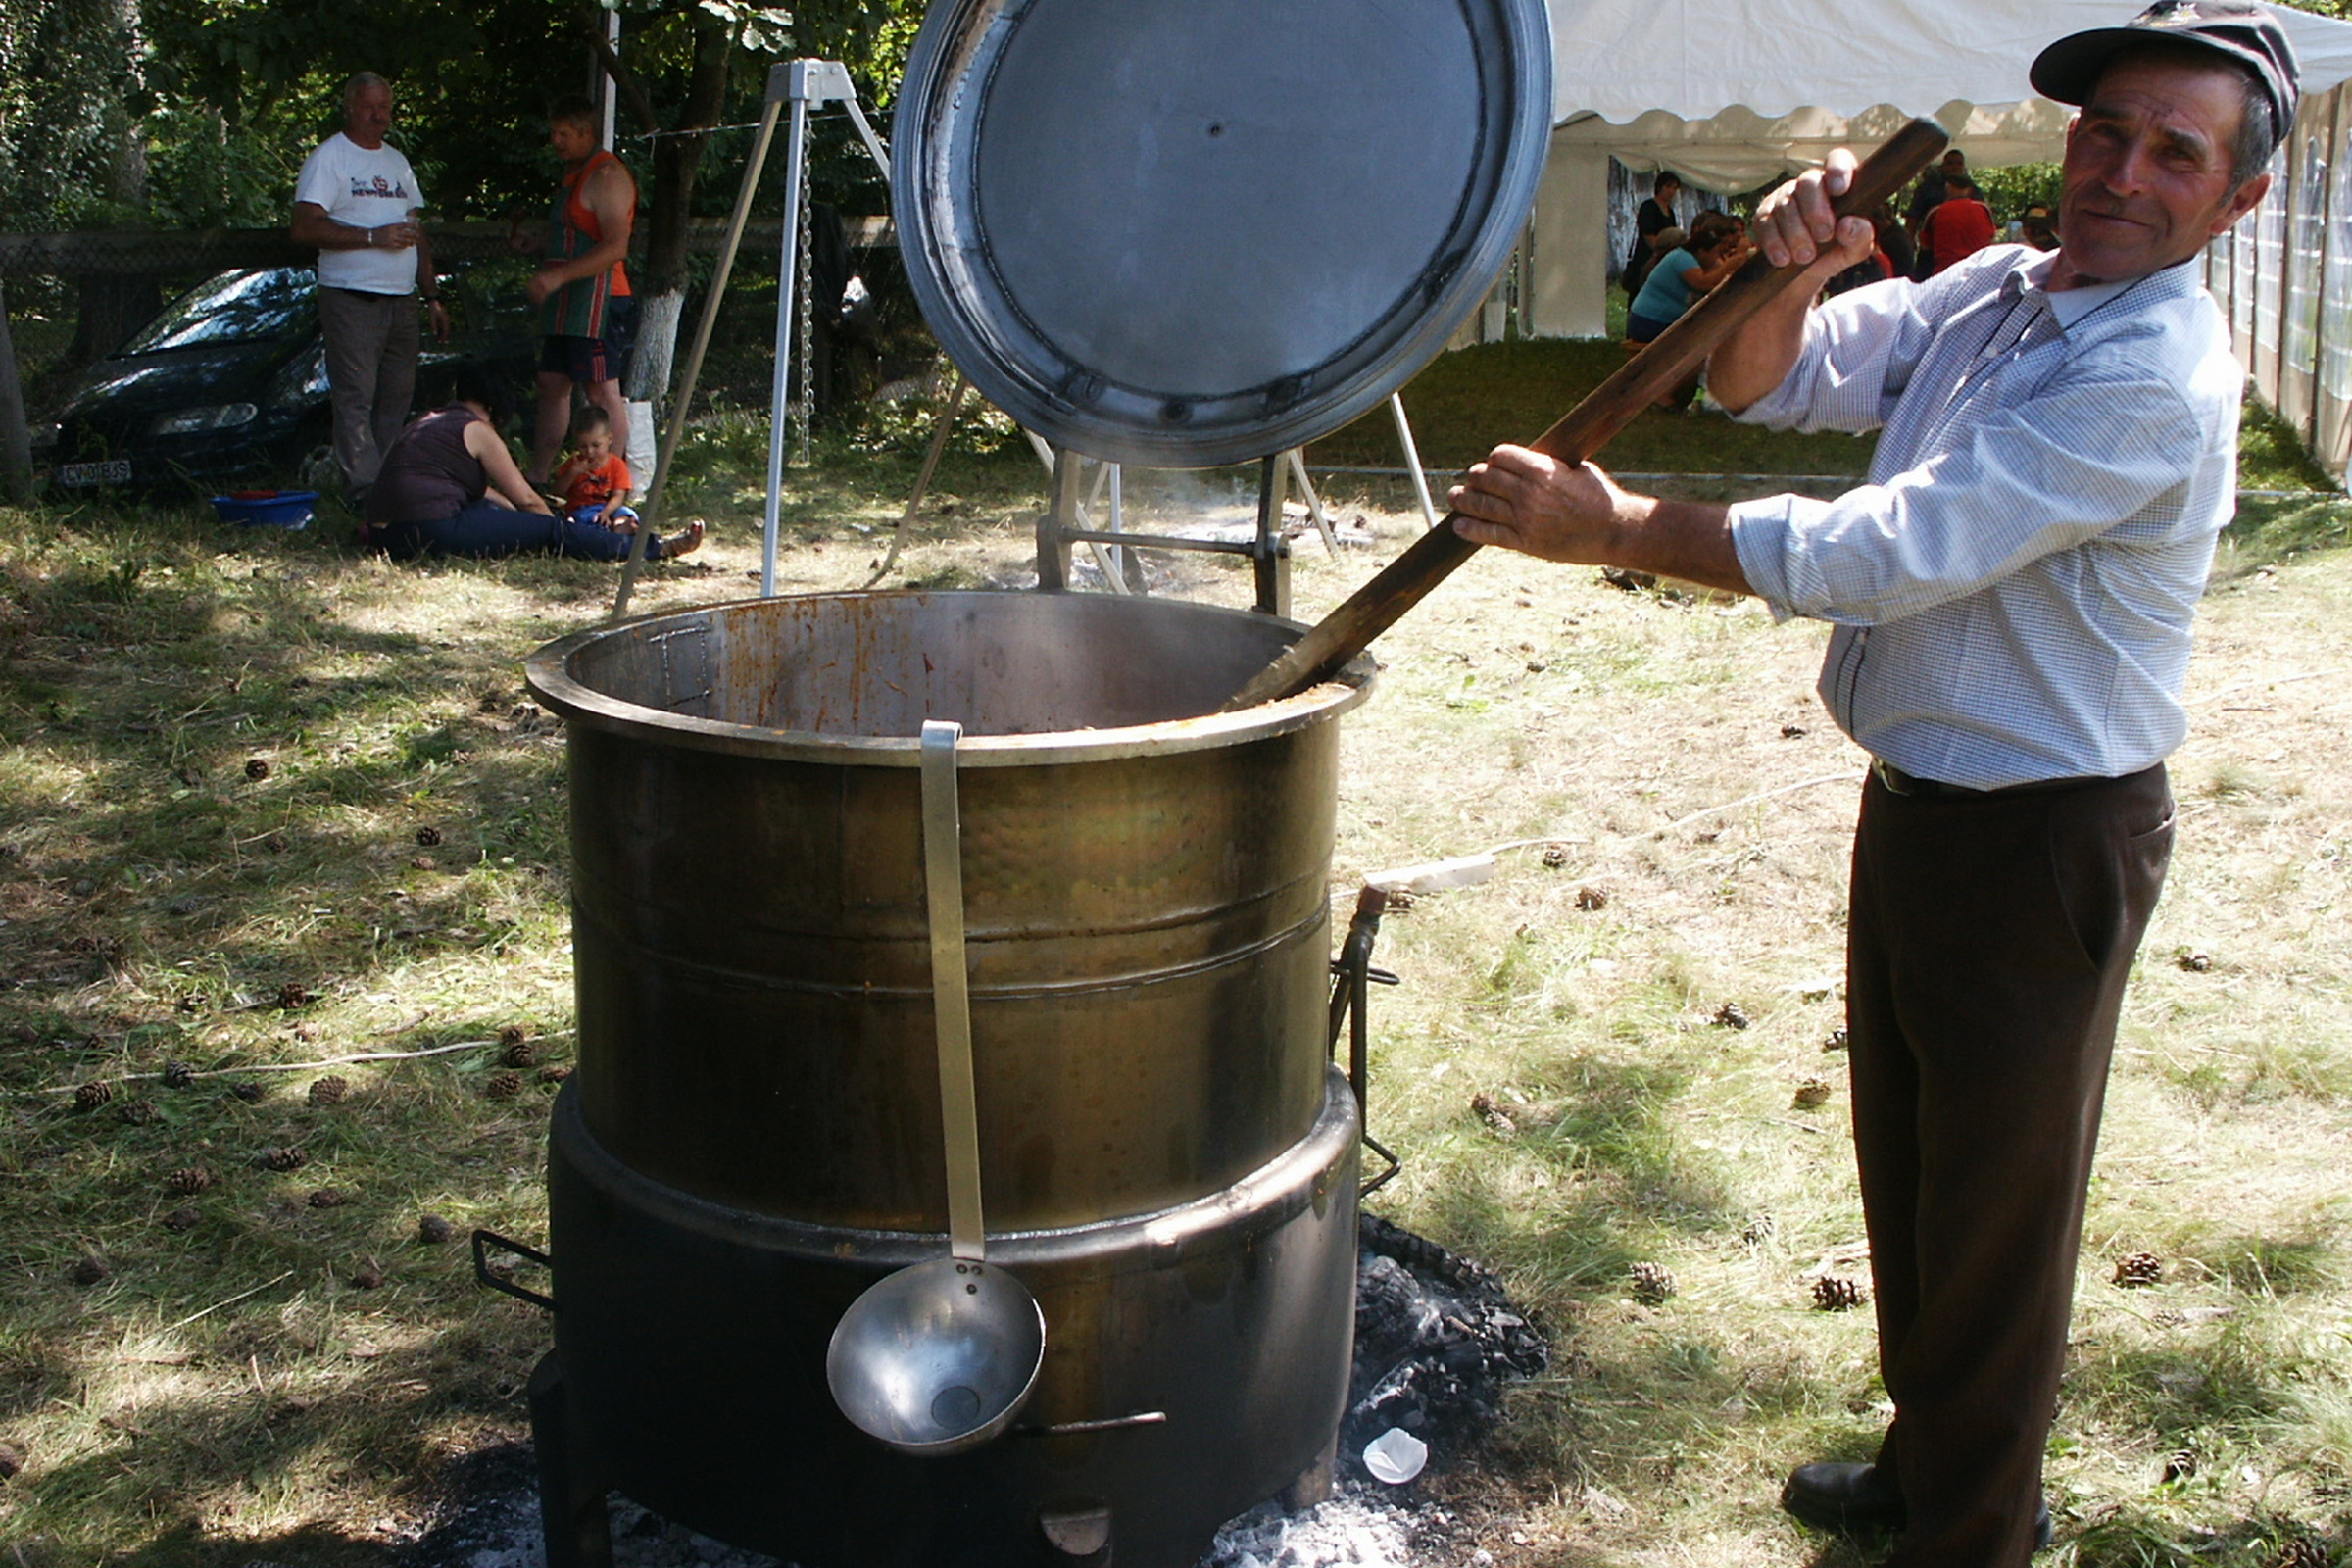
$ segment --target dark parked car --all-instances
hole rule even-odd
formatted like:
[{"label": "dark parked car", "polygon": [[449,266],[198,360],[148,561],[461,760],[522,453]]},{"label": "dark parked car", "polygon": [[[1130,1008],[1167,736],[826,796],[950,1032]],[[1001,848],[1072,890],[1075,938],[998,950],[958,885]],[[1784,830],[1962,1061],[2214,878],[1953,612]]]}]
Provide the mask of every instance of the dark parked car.
[{"label": "dark parked car", "polygon": [[[50,477],[60,486],[219,484],[242,478],[281,485],[330,483],[328,395],[312,270],[300,267],[223,271],[176,299],[120,349],[91,368],[64,407],[56,431]],[[433,372],[459,359],[481,360],[521,388],[529,384],[536,358],[534,314],[520,288],[527,273],[518,266],[492,265],[445,280],[442,292],[452,307],[453,332],[447,345],[425,335],[416,390],[423,407],[440,394],[445,376]]]}]

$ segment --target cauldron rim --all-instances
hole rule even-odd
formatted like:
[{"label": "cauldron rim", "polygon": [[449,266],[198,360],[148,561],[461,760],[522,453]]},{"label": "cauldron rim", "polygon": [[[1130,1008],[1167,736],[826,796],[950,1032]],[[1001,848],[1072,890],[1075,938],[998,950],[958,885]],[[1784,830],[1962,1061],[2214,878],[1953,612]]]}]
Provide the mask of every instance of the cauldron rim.
[{"label": "cauldron rim", "polygon": [[[740,600],[650,614],[577,632],[543,646],[525,659],[525,683],[541,704],[572,723],[668,746],[792,761],[913,768],[920,764],[921,737],[775,728],[695,716],[610,695],[586,683],[573,672],[579,657],[602,642],[640,634],[662,621],[683,625],[726,615],[753,613],[769,605],[856,601],[934,602],[1036,600],[1037,594],[1012,590],[887,590],[878,592],[842,591]],[[1378,668],[1368,653],[1349,662],[1337,678],[1295,696],[1233,712],[1208,712],[1151,723],[1037,733],[968,734],[958,743],[960,767],[1024,766],[1088,762],[1204,750],[1275,737],[1327,722],[1368,699]],[[1308,628],[1300,622],[1192,601],[1161,599],[1140,601],[1088,595],[1051,596],[1081,615],[1148,614],[1197,617],[1261,635],[1270,628],[1284,635],[1269,640],[1268,661]]]}]

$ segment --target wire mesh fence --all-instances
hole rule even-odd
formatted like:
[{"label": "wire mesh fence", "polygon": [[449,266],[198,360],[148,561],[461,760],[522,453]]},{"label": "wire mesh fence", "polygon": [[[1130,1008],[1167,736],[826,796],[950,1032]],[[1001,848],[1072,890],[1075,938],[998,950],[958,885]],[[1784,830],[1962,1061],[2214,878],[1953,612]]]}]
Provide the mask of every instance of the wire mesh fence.
[{"label": "wire mesh fence", "polygon": [[2273,183],[2261,207],[2208,247],[2206,281],[2230,322],[2234,342],[2261,397],[2293,428],[2320,466],[2340,484],[2352,460],[2352,93],[2342,87],[2305,98],[2291,136],[2273,162]]}]

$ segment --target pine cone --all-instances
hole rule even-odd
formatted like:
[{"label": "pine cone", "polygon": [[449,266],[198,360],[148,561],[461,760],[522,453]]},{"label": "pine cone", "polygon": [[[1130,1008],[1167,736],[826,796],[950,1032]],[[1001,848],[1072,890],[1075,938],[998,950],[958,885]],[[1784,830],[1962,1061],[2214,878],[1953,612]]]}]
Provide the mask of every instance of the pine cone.
[{"label": "pine cone", "polygon": [[270,1149],[264,1153],[262,1161],[266,1168],[273,1172],[286,1173],[301,1169],[308,1163],[309,1157],[306,1152],[299,1148],[290,1146]]},{"label": "pine cone", "polygon": [[1517,1130],[1515,1122],[1489,1094],[1481,1092],[1474,1095],[1470,1103],[1473,1111],[1488,1128],[1503,1137],[1514,1136]]},{"label": "pine cone", "polygon": [[442,1244],[454,1239],[458,1230],[451,1221],[438,1214],[428,1213],[420,1217],[417,1226],[418,1241],[429,1244]]},{"label": "pine cone", "polygon": [[2325,1542],[2308,1537],[2298,1537],[2280,1544],[2278,1554],[2272,1559],[2272,1568],[2330,1568],[2334,1555]]},{"label": "pine cone", "polygon": [[0,1483],[12,1479],[24,1470],[27,1457],[24,1448],[12,1442],[0,1441]]},{"label": "pine cone", "polygon": [[340,1075],[329,1074],[313,1081],[308,1090],[308,1102],[315,1106],[331,1106],[344,1101],[350,1093],[349,1081]]},{"label": "pine cone", "polygon": [[116,1113],[124,1124],[134,1126],[148,1125],[160,1120],[160,1112],[152,1101],[144,1099],[133,1099],[121,1102]]},{"label": "pine cone", "polygon": [[429,825],[417,827],[415,836],[416,841],[418,846],[426,848],[436,847],[444,841],[439,828]]},{"label": "pine cone", "polygon": [[2167,1454],[2163,1462],[2160,1484],[2171,1484],[2186,1480],[2194,1476],[2197,1470],[2197,1458],[2192,1449],[2180,1448]]},{"label": "pine cone", "polygon": [[248,760],[244,766],[245,776],[250,780],[258,782],[270,778],[272,766],[267,759],[257,757]]},{"label": "pine cone", "polygon": [[172,1059],[167,1062],[162,1070],[162,1082],[168,1088],[176,1090],[188,1088],[194,1082],[195,1072],[191,1064],[183,1060]]},{"label": "pine cone", "polygon": [[1832,1030],[1824,1040],[1822,1049],[1826,1052],[1838,1052],[1849,1050],[1849,1032],[1844,1028],[1840,1027]]},{"label": "pine cone", "polygon": [[542,1083],[560,1084],[567,1080],[574,1068],[566,1064],[548,1064],[539,1068],[537,1076]]},{"label": "pine cone", "polygon": [[1717,1010],[1710,1021],[1715,1025],[1736,1030],[1743,1030],[1749,1027],[1752,1020],[1742,1007],[1736,1002],[1726,1002]]},{"label": "pine cone", "polygon": [[206,1167],[199,1165],[175,1169],[167,1176],[166,1185],[169,1191],[180,1195],[191,1196],[203,1193],[216,1185],[217,1179],[213,1172]]},{"label": "pine cone", "polygon": [[112,1277],[113,1271],[111,1264],[102,1255],[91,1253],[78,1258],[72,1266],[69,1272],[73,1282],[79,1286],[87,1287],[100,1284]]},{"label": "pine cone", "polygon": [[524,1042],[529,1038],[527,1029],[517,1024],[508,1024],[500,1027],[497,1032],[497,1039],[502,1046],[512,1047]]},{"label": "pine cone", "polygon": [[89,1081],[76,1087],[74,1098],[76,1108],[83,1111],[94,1110],[110,1102],[116,1094],[112,1083],[101,1081]]},{"label": "pine cone", "polygon": [[1577,906],[1580,910],[1588,912],[1596,911],[1606,907],[1609,902],[1609,896],[1603,889],[1588,886],[1579,889],[1576,901]]},{"label": "pine cone", "polygon": [[375,1290],[383,1285],[385,1277],[376,1262],[371,1258],[361,1262],[354,1270],[351,1276],[351,1284],[360,1290]]},{"label": "pine cone", "polygon": [[1559,845],[1551,845],[1546,847],[1542,856],[1542,865],[1547,869],[1560,869],[1566,865],[1568,858],[1566,847]]},{"label": "pine cone", "polygon": [[526,1039],[516,1039],[507,1043],[502,1054],[502,1060],[505,1066],[512,1068],[526,1068],[534,1066],[537,1061],[536,1048]]},{"label": "pine cone", "polygon": [[282,1010],[292,1010],[302,1007],[314,1000],[313,995],[303,983],[298,981],[287,981],[279,988],[276,998],[276,1005]]},{"label": "pine cone", "polygon": [[242,1080],[230,1086],[228,1093],[241,1102],[248,1103],[258,1102],[267,1095],[267,1089],[259,1080]]},{"label": "pine cone", "polygon": [[1740,1240],[1743,1244],[1750,1247],[1759,1246],[1773,1238],[1777,1233],[1777,1223],[1771,1214],[1760,1213],[1751,1217],[1742,1228]]},{"label": "pine cone", "polygon": [[484,1091],[488,1098],[495,1100],[509,1100],[518,1095],[523,1086],[523,1080],[518,1072],[511,1070],[501,1070],[490,1075],[484,1086]]},{"label": "pine cone", "polygon": [[2144,1288],[2160,1283],[2163,1276],[2163,1261],[2156,1253],[2145,1251],[2135,1251],[2125,1256],[2116,1263],[2112,1278],[2113,1283],[2120,1288]]},{"label": "pine cone", "polygon": [[2176,960],[2179,967],[2184,971],[2201,973],[2210,971],[2213,966],[2213,960],[2209,955],[2198,951],[2189,950],[2180,952]]},{"label": "pine cone", "polygon": [[1867,1288],[1858,1280],[1833,1275],[1825,1275],[1816,1279],[1811,1290],[1813,1307],[1818,1310],[1831,1311],[1848,1310],[1863,1304],[1868,1297]]},{"label": "pine cone", "polygon": [[174,1234],[182,1234],[194,1228],[201,1222],[202,1214],[196,1207],[183,1205],[172,1210],[164,1217],[163,1223],[166,1229]]},{"label": "pine cone", "polygon": [[1635,1300],[1647,1305],[1661,1304],[1676,1294],[1677,1285],[1673,1274],[1662,1265],[1649,1261],[1636,1261],[1629,1268],[1630,1291]]},{"label": "pine cone", "polygon": [[1811,1077],[1802,1081],[1795,1090],[1792,1103],[1797,1108],[1814,1108],[1826,1104],[1833,1096],[1834,1088],[1829,1081],[1816,1077]]},{"label": "pine cone", "polygon": [[323,1187],[312,1191],[306,1198],[307,1206],[317,1209],[328,1209],[342,1206],[350,1201],[349,1196],[340,1190],[329,1187]]}]

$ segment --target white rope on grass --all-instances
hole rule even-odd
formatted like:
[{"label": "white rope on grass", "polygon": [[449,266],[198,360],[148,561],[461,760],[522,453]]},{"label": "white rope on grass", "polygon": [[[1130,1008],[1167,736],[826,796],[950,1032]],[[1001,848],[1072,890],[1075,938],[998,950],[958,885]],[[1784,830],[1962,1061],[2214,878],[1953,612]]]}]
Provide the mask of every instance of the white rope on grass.
[{"label": "white rope on grass", "polygon": [[172,1333],[214,1312],[234,1304],[291,1277],[295,1271],[289,1269],[270,1280],[212,1304],[159,1331],[159,1335]]},{"label": "white rope on grass", "polygon": [[[457,1042],[415,1051],[362,1053],[305,1061],[276,1063],[255,1063],[212,1069],[192,1070],[188,1078],[210,1078],[269,1072],[297,1072],[337,1065],[419,1059],[460,1052],[499,1047],[506,1042],[492,1039]],[[122,1083],[163,1079],[164,1072],[125,1073],[109,1080],[87,1080],[27,1092],[34,1094],[70,1094],[77,1092],[84,1082],[100,1081]],[[537,1037],[541,1039],[560,1039],[569,1037],[575,1031],[560,1030]]]},{"label": "white rope on grass", "polygon": [[[1703,808],[1657,827],[1616,835],[1619,840],[1660,836],[1706,817],[1832,782],[1860,782],[1861,774],[1842,771],[1810,778]],[[1495,846],[1485,853],[1491,856],[1533,847],[1563,842],[1556,836],[1543,836],[1515,841]]]}]

